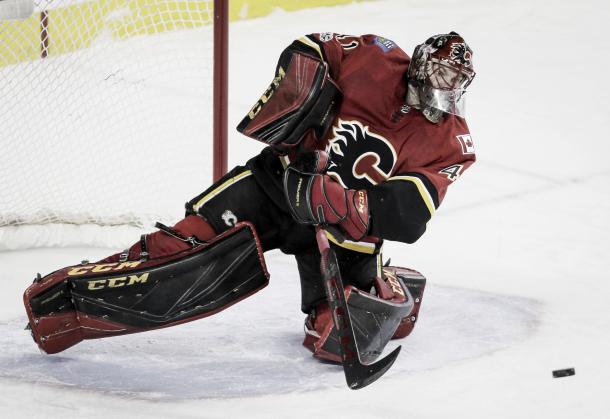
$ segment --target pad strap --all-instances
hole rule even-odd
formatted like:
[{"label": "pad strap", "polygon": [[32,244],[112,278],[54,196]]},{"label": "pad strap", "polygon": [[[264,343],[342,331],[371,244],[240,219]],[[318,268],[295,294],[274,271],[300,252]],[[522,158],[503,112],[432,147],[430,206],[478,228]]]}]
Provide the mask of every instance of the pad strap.
[{"label": "pad strap", "polygon": [[144,261],[148,259],[149,256],[147,242],[147,236],[148,235],[144,234],[140,236],[140,260]]},{"label": "pad strap", "polygon": [[185,237],[179,233],[175,230],[159,222],[156,222],[155,227],[167,234],[183,242],[189,243],[194,247],[202,244],[206,241],[201,241],[196,237],[194,235],[189,237]]}]

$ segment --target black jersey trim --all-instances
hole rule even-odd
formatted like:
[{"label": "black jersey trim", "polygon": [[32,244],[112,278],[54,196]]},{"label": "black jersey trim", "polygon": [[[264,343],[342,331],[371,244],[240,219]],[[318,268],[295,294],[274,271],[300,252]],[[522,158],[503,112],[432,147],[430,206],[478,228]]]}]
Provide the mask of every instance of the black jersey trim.
[{"label": "black jersey trim", "polygon": [[[396,180],[409,181],[415,183],[423,199],[430,211],[431,215],[433,215],[435,211],[440,205],[437,190],[433,183],[423,174],[415,172],[407,172],[405,173],[392,176],[387,180],[391,181]],[[422,185],[424,189],[421,188]]]},{"label": "black jersey trim", "polygon": [[368,199],[371,217],[371,234],[380,238],[408,243],[414,243],[424,234],[427,222],[432,218],[438,205],[438,198],[436,189],[426,177],[420,173],[409,172],[397,175],[368,189]]}]

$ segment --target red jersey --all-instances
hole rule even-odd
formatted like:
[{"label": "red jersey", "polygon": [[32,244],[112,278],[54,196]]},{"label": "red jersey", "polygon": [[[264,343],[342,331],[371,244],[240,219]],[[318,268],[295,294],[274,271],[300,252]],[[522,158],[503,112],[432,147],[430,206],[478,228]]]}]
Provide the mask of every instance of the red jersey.
[{"label": "red jersey", "polygon": [[[323,144],[315,145],[316,149],[326,147],[332,162],[327,173],[348,188],[363,188],[368,190],[374,233],[381,237],[411,242],[422,234],[426,223],[443,200],[447,189],[475,160],[474,147],[466,121],[458,116],[447,114],[437,123],[432,123],[417,109],[409,107],[405,102],[407,85],[406,74],[411,58],[392,41],[376,35],[355,36],[324,33],[305,36],[292,44],[292,49],[306,50],[320,57],[329,64],[330,75],[343,92],[343,101],[334,123]],[[409,237],[393,234],[397,223],[387,224],[386,217],[395,218],[401,214],[408,220],[418,220],[419,226]]]},{"label": "red jersey", "polygon": [[351,36],[326,33],[310,35],[298,41],[311,45],[315,43],[330,68],[331,75],[343,92],[344,99],[333,127],[326,140],[330,143],[327,148],[335,165],[329,171],[348,188],[365,188],[382,182],[402,173],[416,172],[426,176],[436,188],[439,202],[443,200],[447,187],[475,161],[474,147],[465,119],[452,115],[447,115],[436,124],[427,120],[421,112],[406,105],[406,73],[410,60],[409,56],[392,41],[375,35]]},{"label": "red jersey", "polygon": [[[370,220],[369,233],[373,239],[387,239],[413,243],[424,233],[428,222],[444,198],[448,187],[475,161],[474,147],[465,119],[451,114],[431,115],[409,106],[406,102],[410,57],[392,41],[376,35],[357,36],[322,33],[308,35],[292,43],[280,56],[276,77],[264,95],[238,127],[240,131],[267,143],[275,144],[282,135],[291,140],[287,143],[293,146],[298,143],[283,159],[284,169],[289,162],[285,157],[296,158],[302,150],[325,149],[329,155],[330,165],[326,172],[346,188],[367,190]],[[273,104],[256,125],[248,126],[262,103],[273,103],[269,99],[286,74],[291,74],[284,94],[289,101],[297,99],[302,102],[308,75],[291,70],[292,57],[295,53],[315,56],[327,63],[330,76],[342,92],[343,97],[331,127],[323,138],[319,139],[319,131],[310,127],[304,138],[289,138],[287,117],[296,112],[292,105],[284,110],[282,99]],[[253,173],[262,185],[274,185],[280,193],[275,193],[273,199],[281,207],[285,204],[279,170],[274,169],[272,161],[265,164],[253,163]]]}]

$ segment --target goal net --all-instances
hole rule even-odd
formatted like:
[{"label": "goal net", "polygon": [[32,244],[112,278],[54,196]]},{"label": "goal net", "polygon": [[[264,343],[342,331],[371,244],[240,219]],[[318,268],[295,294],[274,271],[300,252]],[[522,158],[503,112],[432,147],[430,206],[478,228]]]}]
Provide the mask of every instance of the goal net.
[{"label": "goal net", "polygon": [[[88,244],[119,245],[137,238],[131,231],[135,229],[150,229],[156,220],[171,224],[183,216],[185,202],[207,187],[212,179],[213,41],[213,1],[197,0],[34,0],[33,14],[25,20],[0,20],[0,177],[0,249],[46,245],[69,245],[75,239]],[[89,242],[95,237],[90,230],[104,227],[102,241]]]}]

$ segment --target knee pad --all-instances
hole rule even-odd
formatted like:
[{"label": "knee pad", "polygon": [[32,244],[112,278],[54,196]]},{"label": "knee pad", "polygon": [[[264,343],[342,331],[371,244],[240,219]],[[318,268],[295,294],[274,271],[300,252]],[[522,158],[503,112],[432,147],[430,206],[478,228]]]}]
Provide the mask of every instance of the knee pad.
[{"label": "knee pad", "polygon": [[84,264],[66,267],[42,278],[37,278],[24,294],[24,302],[32,335],[39,347],[47,353],[57,353],[83,340],[139,332],[184,323],[214,314],[253,294],[267,285],[269,277],[264,260],[261,245],[253,226],[248,223],[238,223],[235,227],[206,242],[193,242],[190,248],[176,253],[146,260],[129,260],[106,263]]}]

